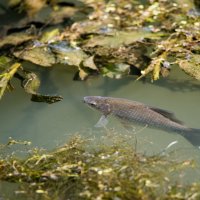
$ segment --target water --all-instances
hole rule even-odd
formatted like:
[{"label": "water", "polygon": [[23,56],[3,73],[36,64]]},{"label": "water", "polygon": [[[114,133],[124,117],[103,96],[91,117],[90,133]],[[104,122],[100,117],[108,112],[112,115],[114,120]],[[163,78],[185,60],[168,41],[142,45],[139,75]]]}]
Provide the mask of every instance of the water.
[{"label": "water", "polygon": [[[73,81],[74,69],[69,67],[58,65],[51,69],[38,68],[34,69],[34,67],[28,67],[34,70],[40,75],[42,82],[40,92],[48,94],[58,94],[64,97],[63,101],[53,104],[38,103],[29,101],[30,97],[21,88],[18,80],[14,82],[15,87],[14,91],[6,94],[0,103],[1,112],[0,119],[1,123],[0,132],[0,140],[5,143],[10,136],[16,139],[29,140],[35,145],[49,148],[53,148],[59,143],[67,138],[67,136],[77,132],[84,134],[84,130],[91,129],[99,119],[100,115],[97,111],[93,111],[82,102],[83,96],[96,95],[118,97],[130,99],[142,102],[146,104],[162,108],[174,112],[178,118],[184,122],[190,127],[199,128],[199,117],[200,109],[199,105],[200,99],[199,88],[200,90],[200,83],[194,80],[176,69],[172,72],[169,79],[163,79],[153,83],[148,80],[135,82],[133,77],[116,80],[99,77],[95,77],[83,82],[79,81]],[[185,146],[191,145],[181,137],[174,134],[166,133],[149,129],[143,131],[151,134],[157,133],[154,143],[165,145],[169,142],[178,137]],[[118,122],[111,119],[111,125],[121,127]],[[177,73],[179,73],[178,78],[175,78]]]},{"label": "water", "polygon": [[[160,80],[154,83],[147,79],[143,81],[134,82],[134,77],[130,77],[118,80],[100,77],[93,77],[84,82],[78,81],[73,81],[74,68],[60,65],[56,66],[51,69],[46,69],[38,67],[36,68],[32,65],[26,63],[27,67],[35,71],[40,77],[42,81],[40,92],[48,94],[58,94],[64,97],[63,101],[50,105],[43,103],[30,102],[30,96],[26,94],[20,86],[20,82],[17,80],[14,81],[15,91],[6,94],[0,103],[1,114],[0,117],[1,124],[0,129],[0,139],[1,143],[6,143],[9,137],[16,139],[27,140],[32,142],[33,146],[37,146],[49,149],[52,149],[66,141],[68,138],[77,133],[84,135],[89,135],[99,138],[104,135],[106,131],[94,128],[94,126],[101,116],[97,111],[92,110],[82,102],[84,96],[94,95],[119,97],[142,102],[146,104],[162,108],[174,112],[179,119],[186,123],[189,127],[200,128],[199,122],[200,110],[199,101],[200,103],[200,83],[194,80],[177,69],[173,69],[169,78]],[[138,151],[148,154],[159,154],[169,144],[174,141],[178,141],[178,143],[172,146],[167,152],[173,151],[177,159],[186,159],[191,158],[199,162],[200,149],[194,148],[191,144],[178,134],[173,134],[158,130],[149,129],[145,129],[136,134],[138,144]],[[119,133],[130,134],[126,132],[118,121],[110,118],[108,128],[115,128]],[[192,174],[192,180],[199,180],[200,174],[198,171],[189,171],[188,174]],[[5,187],[4,183],[0,190]]]}]

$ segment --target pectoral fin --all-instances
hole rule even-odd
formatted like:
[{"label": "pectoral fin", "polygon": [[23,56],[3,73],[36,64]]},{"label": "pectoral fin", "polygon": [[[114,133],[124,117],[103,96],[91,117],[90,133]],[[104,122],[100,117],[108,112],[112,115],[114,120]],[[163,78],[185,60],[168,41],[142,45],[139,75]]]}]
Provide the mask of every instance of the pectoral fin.
[{"label": "pectoral fin", "polygon": [[108,120],[106,116],[104,115],[103,114],[95,126],[96,127],[100,128],[98,127],[104,127],[108,124]]}]

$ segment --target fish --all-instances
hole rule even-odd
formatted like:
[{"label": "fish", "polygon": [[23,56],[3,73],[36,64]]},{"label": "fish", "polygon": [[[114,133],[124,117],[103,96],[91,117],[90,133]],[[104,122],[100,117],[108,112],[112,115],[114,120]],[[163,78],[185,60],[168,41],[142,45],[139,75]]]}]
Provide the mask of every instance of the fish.
[{"label": "fish", "polygon": [[163,130],[167,132],[172,132],[177,133],[181,135],[190,142],[194,146],[200,147],[200,129],[192,128],[187,127],[183,122],[176,118],[172,112],[160,108],[152,107],[154,106],[149,106],[140,102],[130,100],[122,98],[107,97],[97,96],[85,96],[82,101],[90,107],[101,112],[103,114],[95,127],[99,127],[106,126],[108,122],[108,116],[112,116],[118,119],[124,126],[127,130],[133,124],[137,124],[145,127]]}]

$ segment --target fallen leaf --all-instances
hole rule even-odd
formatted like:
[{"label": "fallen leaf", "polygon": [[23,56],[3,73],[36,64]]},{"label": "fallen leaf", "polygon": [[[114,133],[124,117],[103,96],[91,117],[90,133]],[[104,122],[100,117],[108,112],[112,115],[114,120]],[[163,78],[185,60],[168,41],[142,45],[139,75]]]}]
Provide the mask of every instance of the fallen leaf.
[{"label": "fallen leaf", "polygon": [[50,67],[57,62],[56,61],[54,54],[50,51],[51,50],[47,47],[36,47],[38,48],[28,49],[22,50],[14,52],[14,55],[18,58],[26,60],[38,65],[46,67]]},{"label": "fallen leaf", "polygon": [[83,61],[83,66],[87,67],[91,69],[96,70],[98,69],[94,62],[94,56],[91,56],[87,58]]}]

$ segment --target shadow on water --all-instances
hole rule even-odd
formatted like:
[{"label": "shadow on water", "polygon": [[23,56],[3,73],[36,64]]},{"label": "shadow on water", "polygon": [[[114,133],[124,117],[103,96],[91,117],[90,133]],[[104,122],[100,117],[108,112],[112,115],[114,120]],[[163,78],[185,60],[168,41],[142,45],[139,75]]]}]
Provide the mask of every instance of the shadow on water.
[{"label": "shadow on water", "polygon": [[[190,80],[180,79],[180,80],[173,78],[161,78],[161,79],[154,82],[153,84],[161,88],[165,88],[171,91],[176,92],[192,92],[199,91],[200,89],[200,83],[194,80]],[[106,77],[104,79],[99,87],[99,88],[103,90],[103,96],[109,96],[110,90],[111,86],[112,87],[112,91],[117,91],[121,88],[125,87],[131,83],[135,84],[144,85],[152,84],[150,78],[144,78],[141,80],[137,82],[137,80],[135,83],[136,77],[131,76],[133,77],[129,77],[123,78],[119,80],[111,80],[110,78]]]},{"label": "shadow on water", "polygon": [[177,92],[177,91],[184,92],[195,91],[199,91],[200,89],[200,84],[199,82],[195,82],[192,80],[185,80],[169,79],[161,79],[163,80],[159,80],[154,83],[156,85],[162,88],[164,88],[164,87],[172,91]]},{"label": "shadow on water", "polygon": [[[97,87],[102,90],[102,96],[109,96],[110,92],[113,91],[111,92],[118,91],[120,89],[127,87],[127,86],[135,81],[135,77],[128,77],[120,79],[117,80],[106,77],[104,79],[103,77],[102,83]],[[149,84],[145,81],[139,81],[145,84],[145,83]]]}]

